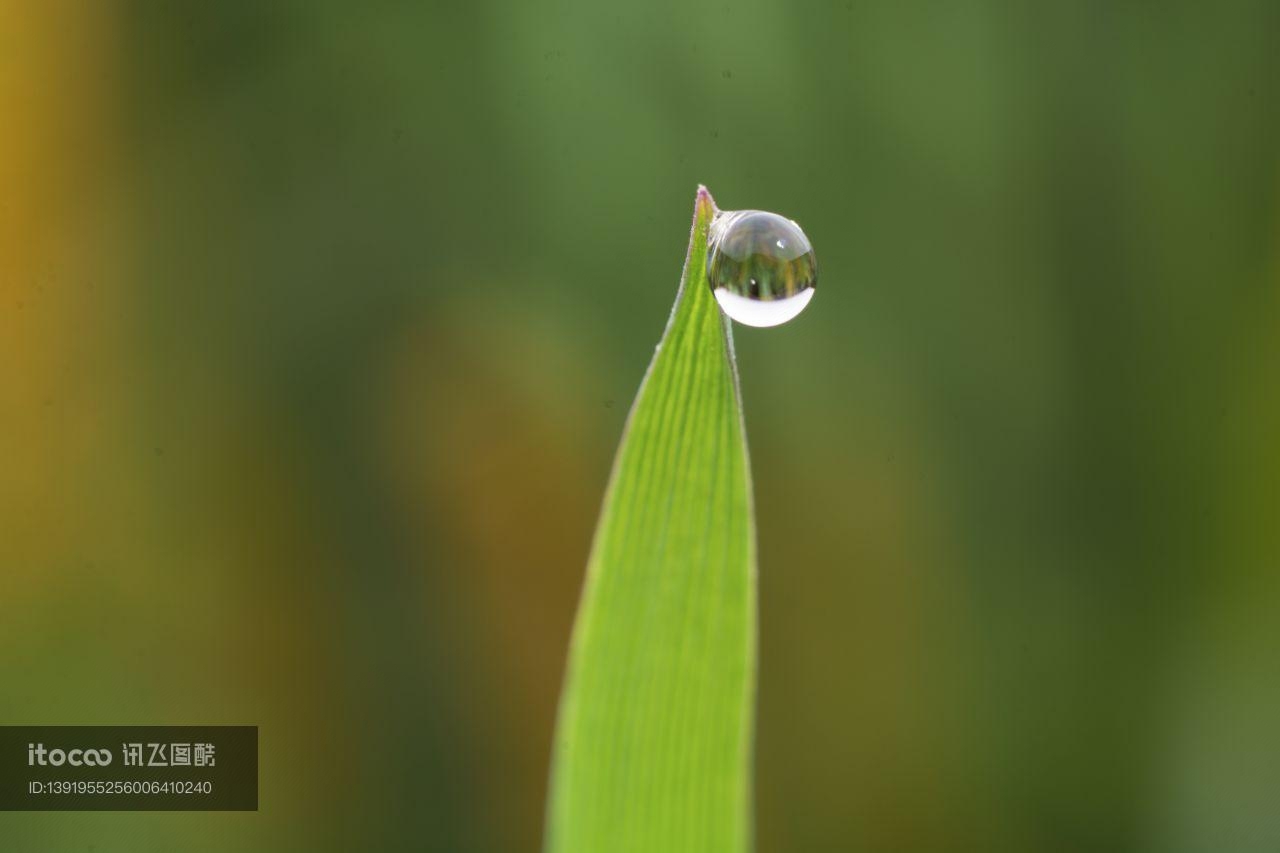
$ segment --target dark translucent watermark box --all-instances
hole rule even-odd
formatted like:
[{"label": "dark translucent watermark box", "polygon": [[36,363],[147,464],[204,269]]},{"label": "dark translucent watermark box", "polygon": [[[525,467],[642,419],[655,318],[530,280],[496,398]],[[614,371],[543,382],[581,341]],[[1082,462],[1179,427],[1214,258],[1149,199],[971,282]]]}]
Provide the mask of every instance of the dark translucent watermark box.
[{"label": "dark translucent watermark box", "polygon": [[65,810],[258,810],[258,729],[254,726],[0,726],[0,810],[60,811]]}]

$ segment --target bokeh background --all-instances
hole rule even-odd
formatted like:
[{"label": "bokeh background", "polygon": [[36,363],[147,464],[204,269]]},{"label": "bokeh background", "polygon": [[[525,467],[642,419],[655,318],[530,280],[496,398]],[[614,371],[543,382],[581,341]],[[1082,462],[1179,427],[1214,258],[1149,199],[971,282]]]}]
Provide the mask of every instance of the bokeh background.
[{"label": "bokeh background", "polygon": [[1277,851],[1280,841],[1280,6],[1273,2],[1070,3],[720,2],[259,3],[0,2],[0,715],[6,723],[253,723],[261,726],[261,811],[253,814],[2,814],[0,833],[7,851],[526,851],[538,848],[551,733],[566,644],[598,504],[625,415],[675,295],[696,184],[706,182],[722,206],[776,209],[804,225],[821,262],[819,296],[790,326],[736,331],[759,514],[761,656],[756,781],[760,851]]}]

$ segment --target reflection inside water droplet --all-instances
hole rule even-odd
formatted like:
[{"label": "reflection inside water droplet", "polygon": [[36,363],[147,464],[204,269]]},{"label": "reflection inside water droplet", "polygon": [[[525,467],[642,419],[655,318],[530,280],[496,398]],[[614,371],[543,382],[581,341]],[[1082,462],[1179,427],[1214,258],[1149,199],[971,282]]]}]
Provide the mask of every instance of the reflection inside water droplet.
[{"label": "reflection inside water droplet", "polygon": [[813,297],[817,276],[816,258],[808,239],[797,223],[777,214],[763,211],[746,210],[719,212],[710,226],[707,271],[709,283],[722,310],[737,322],[756,327],[775,326],[793,319],[805,308]]}]

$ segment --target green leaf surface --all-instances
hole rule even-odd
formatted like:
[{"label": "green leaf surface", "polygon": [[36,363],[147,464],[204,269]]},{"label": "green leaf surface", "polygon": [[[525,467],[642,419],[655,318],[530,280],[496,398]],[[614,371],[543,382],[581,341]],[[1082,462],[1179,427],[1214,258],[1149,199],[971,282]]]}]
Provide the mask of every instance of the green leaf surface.
[{"label": "green leaf surface", "polygon": [[749,467],[729,320],[719,310],[705,277],[708,230],[717,207],[705,188],[699,188],[685,267],[670,320],[631,410],[601,511],[573,635],[554,748],[546,844],[547,853],[743,851],[751,847],[752,745],[756,642],[755,538]]}]

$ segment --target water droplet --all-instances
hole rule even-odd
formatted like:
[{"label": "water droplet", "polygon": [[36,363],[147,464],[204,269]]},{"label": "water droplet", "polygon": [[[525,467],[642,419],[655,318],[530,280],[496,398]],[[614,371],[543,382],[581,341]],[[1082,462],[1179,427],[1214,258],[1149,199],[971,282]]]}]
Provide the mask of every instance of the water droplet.
[{"label": "water droplet", "polygon": [[799,314],[812,299],[817,279],[816,259],[809,240],[797,223],[780,215],[764,211],[746,210],[719,212],[710,226],[707,265],[708,280],[719,305],[731,319],[749,326],[768,327],[785,323]]}]

